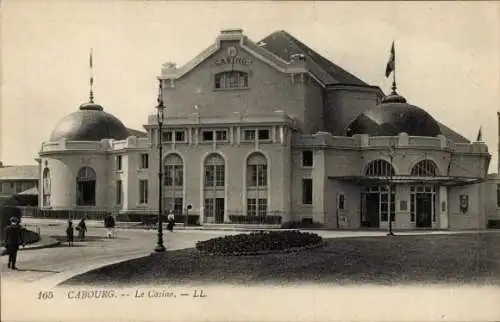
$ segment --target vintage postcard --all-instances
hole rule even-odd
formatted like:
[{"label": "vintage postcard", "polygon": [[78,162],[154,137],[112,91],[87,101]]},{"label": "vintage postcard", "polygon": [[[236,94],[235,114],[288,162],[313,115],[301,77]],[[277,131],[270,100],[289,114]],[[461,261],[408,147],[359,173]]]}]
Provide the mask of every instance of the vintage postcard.
[{"label": "vintage postcard", "polygon": [[87,1],[6,1],[1,2],[0,225],[1,321],[489,321],[500,320],[500,180],[498,159],[500,128],[500,5],[496,2],[433,2]]}]

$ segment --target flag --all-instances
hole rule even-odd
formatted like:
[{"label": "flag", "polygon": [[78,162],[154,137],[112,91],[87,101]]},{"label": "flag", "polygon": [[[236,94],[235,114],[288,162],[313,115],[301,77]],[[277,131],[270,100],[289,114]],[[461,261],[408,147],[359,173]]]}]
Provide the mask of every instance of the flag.
[{"label": "flag", "polygon": [[479,142],[483,141],[482,140],[482,127],[480,127],[478,132],[476,141]]},{"label": "flag", "polygon": [[385,73],[386,77],[389,77],[392,72],[394,72],[395,68],[395,51],[394,42],[393,40],[392,45],[389,60],[388,60]]},{"label": "flag", "polygon": [[91,69],[93,68],[92,53],[92,49],[91,49],[89,57],[89,65]]},{"label": "flag", "polygon": [[92,48],[89,55],[89,64],[91,72],[90,83],[90,85],[93,85],[93,81],[94,81],[92,73],[93,65],[92,52]]}]

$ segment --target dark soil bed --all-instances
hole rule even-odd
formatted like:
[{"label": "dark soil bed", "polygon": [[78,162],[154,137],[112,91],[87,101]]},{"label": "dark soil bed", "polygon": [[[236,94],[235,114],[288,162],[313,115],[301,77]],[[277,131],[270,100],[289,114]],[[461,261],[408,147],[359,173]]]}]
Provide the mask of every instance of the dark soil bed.
[{"label": "dark soil bed", "polygon": [[157,254],[142,258],[104,267],[73,278],[63,283],[63,285],[85,284],[89,285],[118,284],[190,284],[225,283],[250,285],[261,283],[323,283],[346,284],[370,283],[383,285],[415,283],[433,283],[491,285],[500,285],[500,234],[488,233],[482,234],[440,235],[324,239],[323,246],[298,252],[248,256],[203,256],[195,249],[188,249]]}]

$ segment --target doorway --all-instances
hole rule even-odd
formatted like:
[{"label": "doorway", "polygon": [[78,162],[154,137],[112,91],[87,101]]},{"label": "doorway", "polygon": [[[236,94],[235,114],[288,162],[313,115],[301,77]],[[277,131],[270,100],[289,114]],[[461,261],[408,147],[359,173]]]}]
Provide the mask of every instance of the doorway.
[{"label": "doorway", "polygon": [[224,198],[216,198],[215,201],[215,223],[220,224],[224,223],[224,219],[225,215],[224,210]]},{"label": "doorway", "polygon": [[380,193],[366,193],[365,196],[365,210],[366,214],[364,226],[366,227],[377,228],[380,226]]},{"label": "doorway", "polygon": [[432,202],[432,193],[417,193],[416,196],[416,227],[421,228],[428,228],[432,227],[432,209],[433,211]]}]

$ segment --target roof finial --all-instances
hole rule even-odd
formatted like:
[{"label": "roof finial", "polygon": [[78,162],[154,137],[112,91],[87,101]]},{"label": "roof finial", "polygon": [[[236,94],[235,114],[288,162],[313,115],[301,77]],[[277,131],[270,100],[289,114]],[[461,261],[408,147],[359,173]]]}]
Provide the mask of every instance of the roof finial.
[{"label": "roof finial", "polygon": [[94,82],[93,73],[93,66],[92,53],[92,49],[91,47],[89,58],[90,76],[90,90],[89,101],[90,103],[94,103],[93,83]]}]

